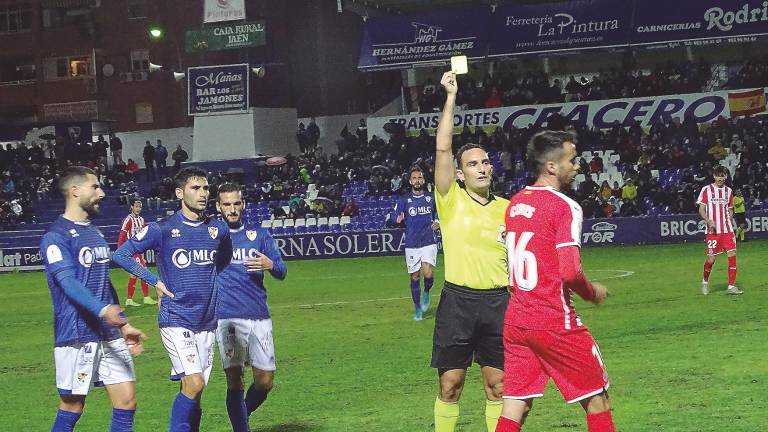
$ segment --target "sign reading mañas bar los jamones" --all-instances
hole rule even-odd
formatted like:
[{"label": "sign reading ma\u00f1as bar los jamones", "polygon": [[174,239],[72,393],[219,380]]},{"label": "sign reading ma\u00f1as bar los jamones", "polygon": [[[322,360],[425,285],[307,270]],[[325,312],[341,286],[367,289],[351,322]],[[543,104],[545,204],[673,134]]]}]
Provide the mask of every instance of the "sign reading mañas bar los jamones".
[{"label": "sign reading ma\u00f1as bar los jamones", "polygon": [[249,64],[233,64],[231,65],[224,65],[197,67],[188,67],[187,76],[189,99],[188,114],[192,115],[247,111],[249,104]]},{"label": "sign reading ma\u00f1as bar los jamones", "polygon": [[539,4],[499,6],[493,14],[489,42],[489,57],[508,56],[534,53],[624,46],[628,44],[632,9],[629,2],[610,0],[580,0],[578,1]]},{"label": "sign reading ma\u00f1as bar los jamones", "polygon": [[490,21],[490,7],[475,7],[408,15],[369,18],[366,23],[363,36],[358,67],[362,70],[377,70],[400,67],[416,64],[426,64],[446,61],[453,55],[465,55],[471,59],[484,57],[486,52],[487,27]]}]

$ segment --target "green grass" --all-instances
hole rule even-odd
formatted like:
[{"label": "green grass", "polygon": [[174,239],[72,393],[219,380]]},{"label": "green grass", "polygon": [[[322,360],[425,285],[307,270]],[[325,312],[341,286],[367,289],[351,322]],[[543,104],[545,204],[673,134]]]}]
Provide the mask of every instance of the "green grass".
[{"label": "green grass", "polygon": [[[754,241],[739,245],[739,285],[746,293],[740,297],[725,296],[726,274],[724,256],[717,261],[710,285],[713,293],[702,297],[699,284],[704,253],[703,244],[659,246],[589,248],[584,251],[585,268],[592,278],[603,279],[613,294],[600,308],[578,301],[577,308],[599,343],[610,375],[614,417],[620,431],[767,431],[768,385],[767,339],[768,297],[765,280],[768,242]],[[265,404],[249,420],[253,432],[354,431],[432,431],[432,408],[437,389],[436,372],[429,368],[434,305],[423,322],[413,322],[403,257],[290,262],[287,281],[269,283],[278,362],[275,389]],[[51,305],[43,273],[0,274],[0,431],[49,431],[57,401],[53,363]],[[170,364],[160,343],[152,307],[129,308],[131,321],[150,335],[145,353],[136,358],[138,400],[136,431],[167,430],[169,407],[178,387],[166,380]],[[587,430],[581,408],[565,404],[554,386],[548,389],[544,398],[536,402],[525,431],[556,431]],[[225,381],[218,358],[203,400],[203,431],[230,431],[224,403]],[[484,399],[477,367],[471,368],[462,400],[458,431],[485,431],[483,411]],[[105,431],[109,422],[109,403],[103,390],[94,389],[78,427],[78,431]],[[127,276],[115,270],[112,279],[122,294]],[[435,294],[439,293],[442,277],[442,261],[438,267]],[[618,269],[635,272],[629,277],[606,279],[622,273]]]}]

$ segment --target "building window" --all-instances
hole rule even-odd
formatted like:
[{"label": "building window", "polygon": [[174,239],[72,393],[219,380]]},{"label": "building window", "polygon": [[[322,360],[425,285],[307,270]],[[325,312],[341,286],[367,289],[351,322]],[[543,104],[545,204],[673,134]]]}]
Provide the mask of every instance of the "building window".
[{"label": "building window", "polygon": [[147,18],[146,5],[146,0],[127,0],[128,14],[129,19]]},{"label": "building window", "polygon": [[26,31],[30,31],[32,28],[32,10],[30,4],[26,3],[27,4],[15,5],[0,5],[0,33],[13,33]]},{"label": "building window", "polygon": [[141,49],[143,50],[131,50],[131,68],[133,72],[149,71],[149,50]]},{"label": "building window", "polygon": [[91,77],[95,76],[92,57],[88,56],[73,56],[69,57],[46,58],[43,62],[44,68],[44,77],[46,81],[52,81],[66,79],[73,79]]},{"label": "building window", "polygon": [[7,82],[28,81],[36,79],[36,70],[34,58],[6,58],[0,59],[0,82]]},{"label": "building window", "polygon": [[148,124],[154,122],[153,113],[153,108],[151,103],[145,102],[140,102],[135,104],[136,124]]}]

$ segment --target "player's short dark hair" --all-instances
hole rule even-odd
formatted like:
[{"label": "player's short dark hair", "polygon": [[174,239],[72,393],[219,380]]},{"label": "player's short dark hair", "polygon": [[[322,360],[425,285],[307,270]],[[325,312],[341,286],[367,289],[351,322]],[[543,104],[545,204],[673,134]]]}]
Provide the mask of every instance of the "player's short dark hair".
[{"label": "player's short dark hair", "polygon": [[561,151],[564,143],[569,142],[576,143],[576,136],[570,132],[545,130],[537,133],[530,139],[527,149],[527,163],[529,171],[535,173],[539,173],[541,169],[547,162],[552,161],[552,153]]},{"label": "player's short dark hair", "polygon": [[726,176],[728,175],[728,171],[727,170],[724,166],[720,165],[718,165],[714,168],[713,173],[716,176]]},{"label": "player's short dark hair", "polygon": [[411,166],[408,172],[408,176],[410,179],[410,177],[414,172],[418,172],[424,174],[424,173],[423,169],[419,166],[417,165]]},{"label": "player's short dark hair", "polygon": [[462,167],[462,161],[463,153],[469,150],[474,149],[480,149],[486,151],[481,145],[473,143],[468,143],[459,148],[455,156],[456,160],[457,166],[460,170]]},{"label": "player's short dark hair", "polygon": [[227,182],[222,184],[218,188],[218,195],[217,199],[218,201],[222,193],[228,193],[237,192],[242,193],[242,188],[239,184],[231,182]]},{"label": "player's short dark hair", "polygon": [[66,197],[69,189],[74,183],[85,181],[88,175],[92,175],[96,176],[95,172],[90,168],[82,166],[71,166],[66,168],[61,172],[58,183],[59,189],[63,196]]},{"label": "player's short dark hair", "polygon": [[136,197],[133,197],[128,199],[128,203],[129,207],[131,207],[137,202],[141,203],[141,199]]},{"label": "player's short dark hair", "polygon": [[207,179],[207,172],[199,167],[192,166],[181,169],[174,177],[174,182],[176,187],[183,189],[189,180],[193,178],[198,178]]}]

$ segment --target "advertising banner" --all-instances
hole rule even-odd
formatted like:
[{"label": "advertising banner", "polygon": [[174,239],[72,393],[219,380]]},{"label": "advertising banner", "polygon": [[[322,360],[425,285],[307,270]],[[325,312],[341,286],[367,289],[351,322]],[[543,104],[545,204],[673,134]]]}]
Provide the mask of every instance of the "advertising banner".
[{"label": "advertising banner", "polygon": [[246,18],[245,5],[245,0],[204,0],[204,11],[203,22],[207,23],[212,22],[216,22],[238,20],[243,20]]},{"label": "advertising banner", "polygon": [[487,27],[490,19],[491,7],[476,7],[464,9],[433,12],[418,14],[369,18],[365,25],[358,66],[362,70],[377,70],[402,67],[414,64],[423,64],[447,61],[453,55],[465,55],[471,59],[483,58],[486,54]]},{"label": "advertising banner", "polygon": [[645,0],[636,2],[634,20],[631,39],[634,45],[684,46],[697,46],[728,42],[748,42],[759,36],[768,35],[768,4],[762,0],[700,0],[693,2],[672,2],[664,0]]},{"label": "advertising banner", "polygon": [[[685,214],[683,215],[635,217],[630,218],[588,219],[583,222],[581,242],[583,246],[650,244],[700,241],[704,247],[705,225],[698,214]],[[309,234],[274,237],[280,251],[286,260],[368,257],[402,255],[405,247],[404,230],[399,229],[377,231]],[[21,248],[0,248],[0,272],[18,270],[39,270],[44,268],[39,248],[31,247]],[[768,210],[746,212],[747,234],[749,238],[768,238]],[[154,251],[148,251],[144,254],[148,264],[155,264]],[[117,245],[111,244],[111,249],[115,250]]]},{"label": "advertising banner", "polygon": [[249,104],[249,64],[234,64],[232,65],[224,65],[197,67],[188,67],[187,76],[189,99],[188,114],[192,115],[247,111]]},{"label": "advertising banner", "polygon": [[[458,112],[454,114],[454,125],[457,134],[465,126],[487,128],[525,128],[532,124],[536,127],[546,126],[549,117],[559,112],[570,123],[585,127],[610,128],[615,120],[627,127],[638,120],[644,128],[659,122],[670,122],[676,118],[682,121],[689,116],[699,123],[711,122],[721,116],[731,118],[731,104],[738,100],[730,96],[743,94],[739,91],[718,91],[715,92],[582,102],[575,102],[541,105],[516,106]],[[422,128],[431,134],[437,129],[440,113],[426,113],[410,115],[385,117],[371,117],[367,119],[368,134],[386,138],[384,127],[386,123],[397,123],[404,127],[408,135],[417,136]],[[752,113],[765,112],[765,103],[754,106]],[[760,101],[765,101],[764,95]],[[742,114],[742,110],[735,113]],[[768,91],[765,87],[762,92]]]},{"label": "advertising banner", "polygon": [[491,20],[488,57],[509,56],[525,54],[623,46],[628,45],[631,25],[632,7],[626,2],[607,0],[583,0],[582,1],[521,5],[513,4],[498,6]]},{"label": "advertising banner", "polygon": [[185,46],[186,52],[209,51],[215,51],[248,47],[264,46],[266,42],[265,23],[263,19],[252,22],[233,24],[226,24],[218,25],[201,29],[187,30],[185,40]]}]

